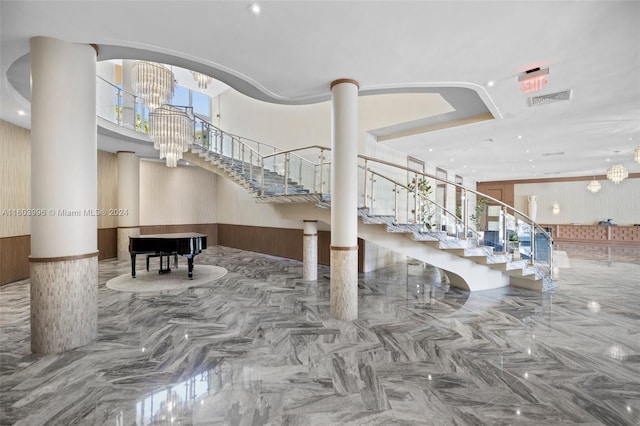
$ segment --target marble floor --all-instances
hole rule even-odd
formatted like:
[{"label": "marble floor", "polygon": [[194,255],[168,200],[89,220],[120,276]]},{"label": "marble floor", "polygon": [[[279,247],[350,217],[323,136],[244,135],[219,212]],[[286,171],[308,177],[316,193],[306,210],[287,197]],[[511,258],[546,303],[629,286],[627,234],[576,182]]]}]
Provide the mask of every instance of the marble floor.
[{"label": "marble floor", "polygon": [[29,280],[0,287],[0,424],[35,425],[375,425],[640,425],[640,249],[603,250],[585,246],[558,244],[558,250],[567,251],[570,268],[559,269],[559,287],[544,294],[513,288],[471,294],[449,287],[439,270],[417,263],[398,264],[360,277],[359,319],[348,324],[329,319],[328,269],[323,268],[318,282],[302,282],[300,262],[216,246],[196,258],[196,263],[223,266],[229,273],[216,281],[180,291],[128,293],[107,289],[106,281],[129,270],[127,262],[101,261],[99,268],[99,336],[94,343],[59,355],[31,355],[29,345]]}]

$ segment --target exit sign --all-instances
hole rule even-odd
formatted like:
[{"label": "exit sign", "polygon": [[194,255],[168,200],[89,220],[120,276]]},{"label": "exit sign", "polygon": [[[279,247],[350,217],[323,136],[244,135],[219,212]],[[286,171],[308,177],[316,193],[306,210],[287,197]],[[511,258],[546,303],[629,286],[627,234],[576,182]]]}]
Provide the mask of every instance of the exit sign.
[{"label": "exit sign", "polygon": [[520,86],[520,90],[524,93],[529,93],[538,91],[542,90],[547,83],[548,82],[547,77],[549,73],[549,68],[539,69],[541,68],[536,68],[527,71],[521,74],[518,78]]}]

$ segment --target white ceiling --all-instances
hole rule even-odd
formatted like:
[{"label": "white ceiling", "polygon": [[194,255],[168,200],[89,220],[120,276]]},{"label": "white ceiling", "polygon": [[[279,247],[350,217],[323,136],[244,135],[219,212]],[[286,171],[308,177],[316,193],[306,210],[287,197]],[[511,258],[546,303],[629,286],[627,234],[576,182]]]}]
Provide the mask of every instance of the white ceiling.
[{"label": "white ceiling", "polygon": [[[458,87],[471,88],[497,119],[380,142],[456,173],[479,180],[499,180],[604,174],[613,161],[621,163],[632,173],[640,171],[640,164],[633,162],[633,149],[640,144],[640,1],[303,1],[261,2],[262,12],[256,16],[249,11],[250,1],[179,2],[175,1],[83,1],[4,1],[0,2],[1,119],[29,128],[29,116],[17,116],[18,108],[29,112],[29,103],[9,82],[6,74],[14,65],[12,81],[16,85],[16,73],[28,85],[28,72],[16,65],[29,50],[29,37],[48,36],[74,42],[93,43],[100,45],[100,59],[151,59],[208,73],[247,95],[272,102],[298,104],[328,100],[330,82],[341,77],[359,80],[362,94],[425,90],[444,93]],[[573,97],[570,101],[529,108],[517,82],[518,74],[535,66],[549,67],[548,85],[537,95],[572,89]],[[485,85],[491,80],[495,81],[493,88]],[[543,156],[562,151],[563,155]]]}]

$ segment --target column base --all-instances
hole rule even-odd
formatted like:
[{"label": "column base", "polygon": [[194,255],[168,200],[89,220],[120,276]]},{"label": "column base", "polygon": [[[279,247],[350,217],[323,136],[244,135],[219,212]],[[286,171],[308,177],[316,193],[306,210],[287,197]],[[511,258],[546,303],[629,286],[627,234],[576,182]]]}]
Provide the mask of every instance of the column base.
[{"label": "column base", "polygon": [[63,352],[89,343],[97,337],[98,273],[98,259],[97,252],[88,255],[45,259],[30,259],[31,349],[33,353],[44,354]]},{"label": "column base", "polygon": [[129,237],[140,237],[140,227],[119,227],[117,230],[117,257],[119,261],[130,261],[131,257],[129,251]]},{"label": "column base", "polygon": [[332,246],[330,258],[331,266],[330,295],[330,314],[332,319],[347,321],[351,321],[357,319],[358,315],[358,251],[357,247],[336,247]]}]

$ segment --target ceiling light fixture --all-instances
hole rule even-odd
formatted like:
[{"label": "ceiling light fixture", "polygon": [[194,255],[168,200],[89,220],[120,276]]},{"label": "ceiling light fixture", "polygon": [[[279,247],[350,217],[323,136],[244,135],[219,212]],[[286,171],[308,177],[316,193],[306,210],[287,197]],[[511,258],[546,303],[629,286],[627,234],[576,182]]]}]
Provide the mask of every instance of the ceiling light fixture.
[{"label": "ceiling light fixture", "polygon": [[184,110],[170,105],[162,105],[149,114],[149,137],[154,141],[154,148],[160,150],[160,159],[165,158],[167,167],[176,167],[179,160],[182,159],[182,154],[188,150],[189,145],[193,143],[194,137],[194,121]]},{"label": "ceiling light fixture", "polygon": [[255,15],[259,15],[261,11],[261,8],[259,4],[257,3],[253,3],[250,7],[251,12]]},{"label": "ceiling light fixture", "polygon": [[587,185],[587,189],[592,193],[597,193],[601,188],[601,184],[595,179],[595,175],[594,173],[593,180]]},{"label": "ceiling light fixture", "polygon": [[135,94],[141,98],[146,106],[152,111],[164,104],[169,103],[173,96],[174,92],[174,76],[173,72],[161,64],[153,62],[143,61],[137,61],[132,66],[132,84]]},{"label": "ceiling light fixture", "polygon": [[209,76],[196,71],[192,71],[192,76],[193,74],[194,79],[198,84],[199,89],[207,89],[209,84],[213,78]]},{"label": "ceiling light fixture", "polygon": [[[607,172],[607,179],[611,180],[614,184],[618,184],[628,177],[628,171],[620,164],[616,164],[610,168]],[[620,151],[615,151],[617,155]]]},{"label": "ceiling light fixture", "polygon": [[26,115],[26,112],[23,110],[19,110],[17,111],[18,115],[22,116]]}]

